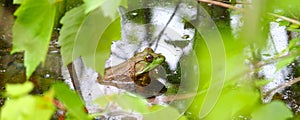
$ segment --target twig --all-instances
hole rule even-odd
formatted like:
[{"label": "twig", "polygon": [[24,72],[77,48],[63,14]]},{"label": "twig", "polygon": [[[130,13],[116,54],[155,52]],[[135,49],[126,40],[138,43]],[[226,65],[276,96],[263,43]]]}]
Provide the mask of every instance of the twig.
[{"label": "twig", "polygon": [[223,7],[228,8],[234,10],[243,11],[243,9],[238,8],[232,5],[217,1],[209,0],[199,0],[197,1],[211,4]]},{"label": "twig", "polygon": [[285,83],[276,87],[277,88],[274,88],[268,91],[265,96],[270,96],[268,97],[272,96],[279,91],[296,83],[300,81],[300,77],[298,77]]},{"label": "twig", "polygon": [[74,67],[75,69],[73,62],[67,65],[67,66],[70,76],[73,86],[76,92],[81,96],[82,96],[82,94],[79,81],[75,70]]},{"label": "twig", "polygon": [[220,0],[218,1],[221,2],[231,4],[250,4],[252,3],[246,2],[233,2]]},{"label": "twig", "polygon": [[[181,0],[179,0],[178,3],[175,8],[172,14],[166,24],[162,30],[159,34],[157,38],[157,40],[156,44],[154,48],[154,52],[157,48],[158,46],[158,44],[165,30],[170,23],[173,18],[175,15],[178,9],[181,2]],[[152,44],[149,45],[152,46]]]},{"label": "twig", "polygon": [[286,55],[274,58],[269,59],[267,60],[261,61],[257,63],[254,65],[256,69],[257,68],[262,67],[262,66],[270,64],[276,62],[278,60],[290,57],[294,55],[295,54],[288,54]]},{"label": "twig", "polygon": [[[245,9],[235,7],[235,6],[221,2],[217,1],[209,0],[198,0],[199,2],[203,2],[219,6],[227,8],[234,10],[242,11]],[[269,15],[285,20],[292,23],[300,26],[300,21],[284,16],[283,16],[276,14],[272,13],[268,13]]]},{"label": "twig", "polygon": [[276,14],[272,13],[268,13],[269,15],[282,19],[292,23],[300,26],[300,21],[290,18]]},{"label": "twig", "polygon": [[189,98],[194,97],[198,94],[195,93],[189,93],[185,94],[180,94],[167,96],[161,100],[158,100],[155,98],[148,99],[148,102],[152,104],[159,104],[159,102],[170,102],[176,100],[180,100]]}]

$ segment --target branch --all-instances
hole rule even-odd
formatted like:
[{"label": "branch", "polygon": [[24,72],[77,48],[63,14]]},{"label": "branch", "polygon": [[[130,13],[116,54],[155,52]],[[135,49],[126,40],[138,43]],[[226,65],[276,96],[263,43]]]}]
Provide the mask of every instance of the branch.
[{"label": "branch", "polygon": [[161,99],[152,98],[148,99],[148,102],[152,104],[159,104],[161,102],[170,102],[176,100],[181,100],[194,97],[199,94],[193,93],[188,93],[186,94],[182,94],[172,95],[164,97]]},{"label": "branch", "polygon": [[[221,2],[217,1],[209,0],[199,0],[197,1],[202,2],[215,5],[227,8],[234,10],[242,11],[245,9],[235,7],[235,6]],[[285,20],[289,22],[300,26],[300,21],[290,18],[276,14],[272,13],[268,13],[269,15]]]},{"label": "branch", "polygon": [[235,7],[235,6],[221,2],[217,1],[209,0],[198,0],[198,2],[202,2],[211,4],[223,7],[228,8],[234,10],[243,11],[243,9]]},{"label": "branch", "polygon": [[297,20],[283,16],[277,14],[271,13],[267,13],[270,15],[281,19],[285,20],[289,22],[300,26],[300,22]]},{"label": "branch", "polygon": [[300,81],[300,77],[298,77],[285,83],[276,87],[277,88],[274,88],[268,91],[265,96],[272,97],[273,97],[274,94],[281,90],[294,84]]},{"label": "branch", "polygon": [[[178,3],[175,8],[172,14],[166,24],[162,30],[159,34],[157,38],[157,41],[155,47],[154,46],[154,51],[157,49],[158,45],[159,42],[163,34],[167,27],[168,26],[175,15],[178,9],[181,2],[181,0],[179,0]],[[152,46],[152,44],[149,45]]]},{"label": "branch", "polygon": [[281,59],[287,58],[292,56],[296,54],[288,54],[283,56],[282,56],[269,59],[262,61],[260,61],[255,64],[254,63],[255,68],[257,68],[270,64],[275,62]]}]

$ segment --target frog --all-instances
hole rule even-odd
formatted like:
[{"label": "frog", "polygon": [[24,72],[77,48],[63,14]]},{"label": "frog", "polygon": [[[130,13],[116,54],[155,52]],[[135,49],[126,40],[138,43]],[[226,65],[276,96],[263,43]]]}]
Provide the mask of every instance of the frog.
[{"label": "frog", "polygon": [[98,82],[103,85],[107,85],[114,86],[121,89],[127,90],[127,91],[136,93],[140,95],[148,98],[159,95],[165,92],[166,92],[166,87],[160,82],[155,78],[151,77],[152,71],[163,63],[165,62],[165,56],[159,53],[155,53],[151,48],[147,47],[141,52],[137,52],[134,56],[127,60],[115,66],[105,68],[104,75],[103,77],[98,78]]}]

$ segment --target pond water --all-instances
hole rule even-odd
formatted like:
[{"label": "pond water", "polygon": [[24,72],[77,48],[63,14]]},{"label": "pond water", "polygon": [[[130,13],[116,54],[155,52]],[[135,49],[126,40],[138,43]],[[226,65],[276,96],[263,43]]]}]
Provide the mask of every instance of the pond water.
[{"label": "pond water", "polygon": [[[195,57],[192,50],[193,42],[193,38],[195,31],[191,28],[186,28],[186,24],[185,19],[194,20],[197,16],[197,8],[187,4],[180,4],[176,13],[169,23],[168,22],[174,11],[176,4],[161,4],[157,3],[152,5],[154,9],[147,9],[151,14],[147,24],[140,24],[126,19],[131,19],[126,17],[122,18],[122,40],[113,42],[111,49],[111,55],[107,62],[106,66],[113,66],[125,61],[133,56],[135,52],[141,51],[146,47],[153,47],[156,53],[162,53],[166,58],[167,65],[160,68],[157,73],[163,73],[165,77],[157,78],[165,85],[171,85],[170,81],[166,81],[167,77],[174,76],[181,83],[188,79],[193,79],[198,77],[196,62],[193,66],[186,64],[191,61],[195,63],[195,59],[186,59]],[[25,81],[25,69],[23,63],[23,57],[22,53],[11,55],[12,27],[14,20],[13,13],[17,6],[13,6],[2,2],[0,8],[0,93],[5,90],[4,84],[9,83],[20,83]],[[59,48],[57,42],[58,30],[55,30],[49,47],[49,52],[47,56],[47,60],[44,65],[39,67],[30,80],[34,82],[36,87],[33,93],[41,94],[48,89],[50,84],[59,81],[64,81],[70,85],[70,87],[74,89],[73,83],[71,79],[70,72],[68,68],[62,66]],[[79,83],[81,94],[86,103],[89,113],[95,113],[103,110],[93,103],[94,99],[104,95],[124,92],[125,91],[114,87],[101,85],[97,83],[98,74],[93,70],[86,67],[83,63],[81,59],[76,59],[73,64],[73,72]],[[271,29],[268,45],[262,52],[271,55],[262,56],[263,60],[269,59],[279,52],[286,48],[288,44],[288,36],[285,28],[279,26],[275,23],[270,23]],[[259,74],[266,79],[274,80],[262,88],[262,93],[266,93],[271,90],[281,85],[291,79],[291,68],[285,68],[277,72],[275,63],[265,65]],[[279,90],[283,97],[287,102],[292,107],[294,111],[299,111],[299,103],[292,97],[297,97],[298,94],[293,91],[287,90],[283,91]],[[231,23],[234,34],[242,24],[240,15],[233,14]],[[185,86],[198,83],[184,82],[183,89],[177,91],[194,93],[198,86],[194,86],[189,89]],[[179,102],[172,104],[182,111],[186,110],[185,106],[192,101],[188,101]],[[122,10],[120,11],[124,13],[128,12],[132,16],[145,16],[139,12]],[[273,99],[274,94],[265,96],[262,100],[268,102]],[[165,95],[162,95],[157,98],[159,104],[167,104],[162,101]],[[0,97],[0,106],[3,105],[4,99]],[[136,113],[133,117],[139,117]]]},{"label": "pond water", "polygon": [[[196,93],[197,87],[198,83],[193,83],[186,81],[189,79],[194,79],[193,76],[198,76],[197,69],[197,63],[193,64],[187,61],[196,61],[192,50],[194,31],[192,28],[185,28],[185,23],[183,18],[188,19],[196,18],[197,12],[197,8],[184,4],[180,4],[174,16],[172,16],[175,7],[171,5],[169,6],[156,6],[151,9],[139,9],[131,11],[119,10],[124,14],[128,12],[126,16],[130,15],[135,17],[140,16],[145,16],[139,11],[147,10],[151,13],[151,17],[149,23],[143,24],[136,23],[135,21],[127,20],[131,18],[122,18],[122,40],[113,42],[111,49],[111,55],[106,64],[106,67],[114,66],[119,64],[132,57],[137,52],[141,51],[146,47],[152,47],[156,53],[160,53],[166,57],[166,65],[158,67],[156,74],[161,74],[158,76],[164,76],[166,77],[157,78],[160,82],[166,85],[173,85],[165,78],[172,77],[177,83],[183,83],[181,89],[175,91]],[[89,113],[95,113],[101,111],[97,105],[93,104],[93,101],[100,96],[111,94],[124,92],[125,91],[112,86],[108,86],[97,84],[97,78],[98,74],[84,65],[81,59],[79,59],[74,62],[75,71],[80,84],[80,88],[83,98],[86,102]],[[186,100],[183,102],[172,103],[179,107],[183,111],[185,111],[191,102],[192,101]],[[156,102],[162,104],[167,104],[158,99],[163,100],[164,94],[158,97]],[[187,58],[191,58],[195,60],[185,59]],[[158,34],[162,34],[160,38]],[[170,17],[172,17],[169,23]],[[196,69],[190,69],[191,67]]]}]

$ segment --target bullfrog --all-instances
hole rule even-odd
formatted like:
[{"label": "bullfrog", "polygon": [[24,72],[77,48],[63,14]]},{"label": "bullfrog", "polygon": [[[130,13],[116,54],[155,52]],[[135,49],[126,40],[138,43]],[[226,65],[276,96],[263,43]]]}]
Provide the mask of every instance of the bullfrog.
[{"label": "bullfrog", "polygon": [[151,71],[153,71],[153,70],[164,62],[165,62],[165,57],[161,54],[156,53],[150,48],[146,48],[141,52],[136,53],[136,54],[131,58],[118,65],[106,68],[104,73],[104,77],[98,78],[98,82],[101,84],[105,85],[109,85],[132,92],[137,93],[145,97],[152,97],[161,94],[166,91],[166,89],[164,85],[153,77],[151,77],[152,75]]}]

